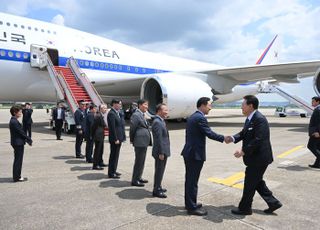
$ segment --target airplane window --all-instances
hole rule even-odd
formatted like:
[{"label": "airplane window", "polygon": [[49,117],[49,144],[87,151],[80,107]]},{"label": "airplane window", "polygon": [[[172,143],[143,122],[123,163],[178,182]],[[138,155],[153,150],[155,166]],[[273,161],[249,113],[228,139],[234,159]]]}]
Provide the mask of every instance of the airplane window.
[{"label": "airplane window", "polygon": [[108,64],[105,65],[106,69],[108,69]]},{"label": "airplane window", "polygon": [[0,25],[3,25],[3,23],[4,22],[0,21]]},{"label": "airplane window", "polygon": [[119,65],[119,70],[122,70],[122,65]]},{"label": "airplane window", "polygon": [[104,64],[102,62],[100,65],[101,70],[102,69],[104,68]]},{"label": "airplane window", "polygon": [[28,29],[31,30],[31,26],[28,26]]},{"label": "airplane window", "polygon": [[18,27],[18,25],[16,24],[14,24],[14,27]]},{"label": "airplane window", "polygon": [[89,61],[85,61],[85,66],[89,66]]},{"label": "airplane window", "polygon": [[33,54],[32,57],[33,59],[37,59],[37,55],[35,54]]},{"label": "airplane window", "polygon": [[38,31],[38,28],[35,28],[35,31]]},{"label": "airplane window", "polygon": [[10,23],[8,22],[5,24],[8,26],[10,26]]},{"label": "airplane window", "polygon": [[117,65],[114,65],[114,69],[116,70],[117,69]]},{"label": "airplane window", "polygon": [[139,72],[139,69],[137,68],[135,68],[135,72]]},{"label": "airplane window", "polygon": [[93,67],[94,67],[94,62],[90,62],[90,66]]},{"label": "airplane window", "polygon": [[142,70],[143,73],[146,73],[146,69],[144,67]]},{"label": "airplane window", "polygon": [[21,25],[21,28],[24,29],[26,27],[23,25]]},{"label": "airplane window", "polygon": [[82,65],[83,67],[84,63],[81,59],[80,64],[81,67]]},{"label": "airplane window", "polygon": [[55,31],[52,33],[56,35],[56,31]]},{"label": "airplane window", "polygon": [[110,69],[113,69],[113,65],[111,63],[110,65]]},{"label": "airplane window", "polygon": [[1,49],[0,55],[2,56],[6,56],[6,51],[2,50]]},{"label": "airplane window", "polygon": [[24,53],[23,56],[24,59],[28,59],[29,56],[28,53]]},{"label": "airplane window", "polygon": [[95,64],[95,67],[99,67],[99,63],[97,61]]},{"label": "airplane window", "polygon": [[44,29],[41,29],[41,32],[44,32]]},{"label": "airplane window", "polygon": [[52,32],[49,30],[46,32],[50,34]]},{"label": "airplane window", "polygon": [[21,58],[21,53],[17,52],[16,55],[17,58]]},{"label": "airplane window", "polygon": [[13,57],[14,55],[12,51],[9,51],[8,54],[9,57]]}]

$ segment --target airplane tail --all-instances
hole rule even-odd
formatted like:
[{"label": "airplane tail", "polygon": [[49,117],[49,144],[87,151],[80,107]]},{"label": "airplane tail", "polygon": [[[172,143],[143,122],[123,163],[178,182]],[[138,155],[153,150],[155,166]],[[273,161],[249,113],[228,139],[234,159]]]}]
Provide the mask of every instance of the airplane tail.
[{"label": "airplane tail", "polygon": [[262,64],[275,64],[279,63],[279,56],[280,44],[280,40],[278,39],[278,35],[276,35],[271,42],[265,49],[264,51],[259,58],[256,63],[256,65]]}]

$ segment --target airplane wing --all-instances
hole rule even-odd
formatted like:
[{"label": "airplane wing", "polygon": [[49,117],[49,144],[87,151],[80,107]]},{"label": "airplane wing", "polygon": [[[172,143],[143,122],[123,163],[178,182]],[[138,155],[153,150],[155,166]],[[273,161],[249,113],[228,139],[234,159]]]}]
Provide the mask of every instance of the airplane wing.
[{"label": "airplane wing", "polygon": [[225,79],[225,80],[234,82],[236,84],[266,80],[275,80],[281,82],[294,83],[298,83],[298,77],[305,77],[314,75],[320,66],[320,60],[313,60],[315,61],[298,62],[286,63],[266,65],[257,65],[241,67],[222,68],[220,69],[210,71],[202,71],[199,73],[207,74],[212,77],[217,76]]}]

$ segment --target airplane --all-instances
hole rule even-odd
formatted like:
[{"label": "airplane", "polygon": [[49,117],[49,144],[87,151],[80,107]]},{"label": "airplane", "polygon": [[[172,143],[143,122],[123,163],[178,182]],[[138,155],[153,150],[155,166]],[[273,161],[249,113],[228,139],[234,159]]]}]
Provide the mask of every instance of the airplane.
[{"label": "airplane", "polygon": [[161,102],[166,103],[169,108],[169,119],[185,118],[191,115],[195,110],[195,104],[199,97],[205,96],[216,99],[216,103],[223,103],[242,99],[244,95],[258,93],[261,86],[259,82],[270,81],[293,83],[299,83],[298,77],[314,76],[314,87],[318,94],[320,86],[320,60],[274,64],[258,64],[249,66],[227,67],[203,62],[168,56],[140,50],[124,44],[71,28],[50,23],[4,13],[0,13],[0,101],[5,102],[27,101],[34,102],[57,102],[57,93],[46,70],[39,68],[39,50],[46,50],[55,65],[65,66],[69,57],[74,57],[81,69],[87,76],[104,101],[108,102],[113,97],[120,98],[127,102],[142,98],[149,100],[149,113],[154,115],[156,105]]}]

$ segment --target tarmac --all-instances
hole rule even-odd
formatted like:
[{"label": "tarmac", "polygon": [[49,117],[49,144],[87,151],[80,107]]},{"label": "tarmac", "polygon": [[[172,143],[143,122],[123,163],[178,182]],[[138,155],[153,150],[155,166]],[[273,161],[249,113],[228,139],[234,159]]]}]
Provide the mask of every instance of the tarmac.
[{"label": "tarmac", "polygon": [[[130,182],[132,174],[134,155],[133,148],[128,141],[122,145],[119,162],[118,171],[123,174],[119,180],[107,178],[107,168],[101,171],[92,171],[92,164],[85,163],[85,159],[75,159],[75,136],[63,134],[63,141],[56,141],[55,132],[48,127],[49,116],[45,110],[34,110],[33,119],[33,146],[26,145],[22,172],[22,176],[28,177],[28,181],[23,183],[12,183],[13,150],[10,144],[10,136],[8,128],[10,114],[7,109],[0,112],[0,229],[132,229],[301,229],[319,229],[320,186],[319,182],[320,170],[308,168],[308,164],[314,163],[314,156],[306,147],[308,139],[307,133],[309,118],[292,117],[280,118],[273,115],[274,109],[260,109],[266,115],[270,124],[274,161],[268,168],[264,178],[275,196],[283,203],[283,207],[270,216],[262,211],[268,207],[257,193],[254,198],[252,216],[238,216],[231,214],[230,210],[238,205],[242,194],[244,165],[241,159],[234,158],[233,153],[241,147],[241,143],[228,145],[207,139],[207,159],[202,170],[199,182],[198,202],[201,202],[208,213],[206,217],[189,216],[184,208],[184,176],[185,170],[183,160],[180,154],[185,140],[185,123],[168,123],[172,155],[168,161],[162,185],[167,189],[168,199],[152,198],[154,160],[151,155],[151,147],[148,151],[143,178],[150,180],[144,188],[132,187]],[[234,134],[240,131],[245,120],[240,109],[214,109],[208,119],[210,125],[215,132],[226,135]],[[109,146],[107,139],[105,143],[104,160],[108,164]],[[129,128],[128,124],[126,130],[128,136]],[[82,147],[84,155],[85,142]]]}]

